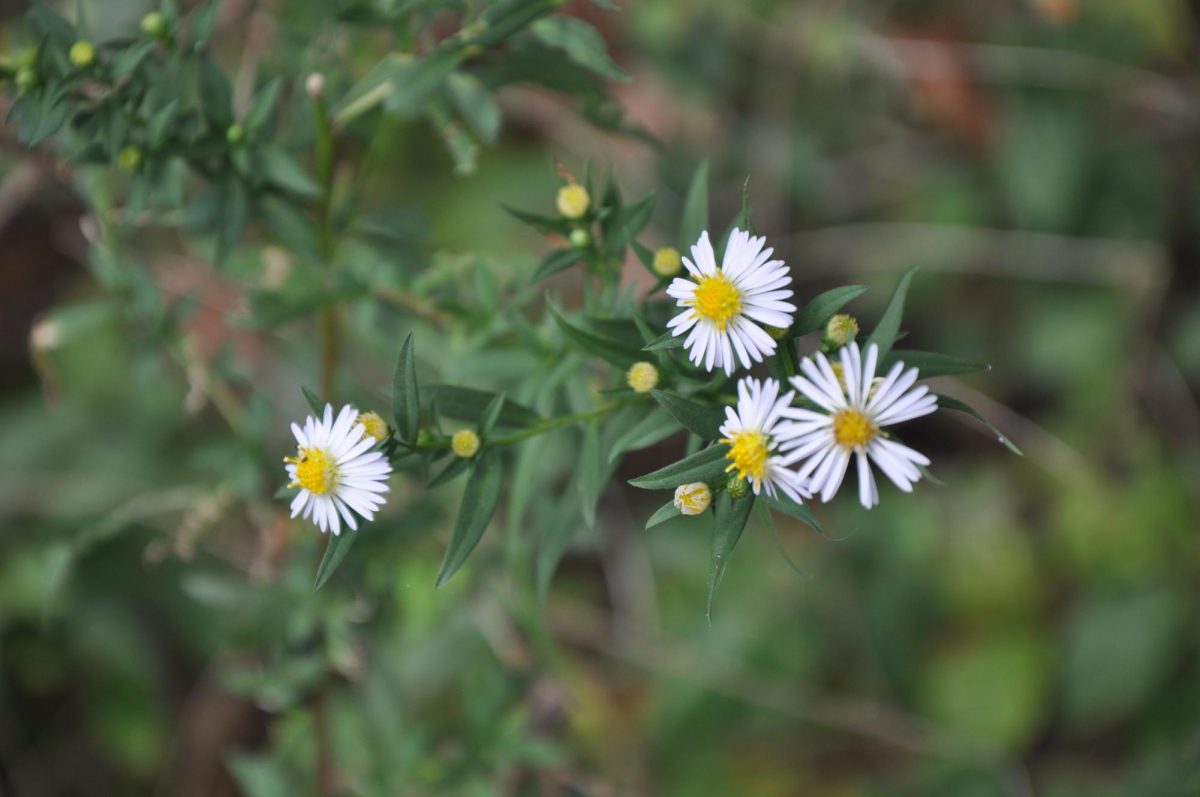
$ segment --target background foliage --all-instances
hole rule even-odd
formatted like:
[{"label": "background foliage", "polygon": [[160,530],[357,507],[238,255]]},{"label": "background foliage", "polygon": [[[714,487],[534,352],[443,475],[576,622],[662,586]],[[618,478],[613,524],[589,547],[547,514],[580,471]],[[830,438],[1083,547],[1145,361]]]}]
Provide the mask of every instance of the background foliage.
[{"label": "background foliage", "polygon": [[[12,14],[3,24],[13,82],[40,30],[36,98],[51,84],[91,97],[99,117],[35,146],[52,106],[15,108],[3,132],[0,470],[0,789],[23,794],[704,794],[1191,795],[1200,787],[1195,524],[1200,485],[1200,305],[1196,299],[1199,38],[1193,6],[1168,0],[820,3],[640,0],[613,13],[605,3],[535,3],[224,1],[210,19],[182,3],[188,47],[144,46],[138,24],[149,5],[91,0],[78,4],[107,73],[83,75],[64,55],[77,36]],[[679,520],[642,530],[663,496],[615,486],[600,497],[593,524],[579,513],[581,427],[537,438],[510,467],[498,516],[458,576],[435,588],[464,480],[433,490],[396,478],[393,503],[319,592],[312,587],[322,540],[275,499],[288,422],[308,410],[298,385],[321,389],[318,331],[339,302],[336,394],[387,414],[396,353],[411,330],[420,381],[501,389],[537,410],[590,407],[604,373],[557,382],[580,367],[529,279],[564,242],[529,230],[503,206],[554,215],[555,159],[599,184],[610,164],[628,202],[657,195],[639,240],[650,247],[687,240],[686,197],[697,166],[707,158],[714,229],[738,215],[747,174],[755,224],[791,264],[801,299],[846,282],[871,287],[848,307],[872,327],[901,273],[915,265],[903,345],[993,362],[992,371],[938,386],[980,407],[1028,456],[1012,458],[977,426],[941,414],[911,434],[947,486],[884,494],[880,509],[817,508],[826,537],[791,521],[751,519],[708,621],[709,534]],[[615,475],[619,483],[679,458],[677,436],[629,456]],[[309,71],[322,71],[338,148],[330,149],[302,85]],[[578,269],[548,282],[563,307],[579,307]],[[653,280],[630,253],[622,277],[648,288]],[[133,74],[146,95],[102,94]]]}]

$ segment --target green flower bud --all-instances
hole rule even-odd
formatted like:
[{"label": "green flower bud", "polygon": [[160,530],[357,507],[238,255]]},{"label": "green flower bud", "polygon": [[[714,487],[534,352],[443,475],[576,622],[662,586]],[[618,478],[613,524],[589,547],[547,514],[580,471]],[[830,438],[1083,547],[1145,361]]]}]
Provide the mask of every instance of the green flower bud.
[{"label": "green flower bud", "polygon": [[731,498],[738,499],[745,497],[750,491],[750,486],[747,480],[733,473],[727,480],[726,489]]},{"label": "green flower bud", "polygon": [[165,18],[160,12],[150,12],[143,16],[139,24],[140,31],[148,37],[158,39],[164,38],[167,32],[167,22]]},{"label": "green flower bud", "polygon": [[142,151],[138,148],[134,146],[127,146],[121,149],[117,157],[117,166],[120,170],[130,172],[136,171],[142,163]]},{"label": "green flower bud", "polygon": [[825,327],[823,335],[823,344],[826,349],[832,350],[844,346],[858,335],[859,329],[857,321],[853,316],[846,314],[838,314],[831,317]]},{"label": "green flower bud", "polygon": [[36,71],[30,66],[23,66],[18,69],[15,78],[15,84],[19,93],[25,93],[35,88],[38,83],[38,76]]},{"label": "green flower bud", "polygon": [[69,60],[76,67],[80,69],[87,69],[95,63],[96,53],[94,45],[86,40],[79,40],[69,49]]},{"label": "green flower bud", "polygon": [[577,248],[586,248],[591,244],[592,240],[590,232],[584,228],[577,228],[572,230],[569,236],[569,240],[572,245]]},{"label": "green flower bud", "polygon": [[236,146],[244,142],[245,138],[245,133],[244,128],[239,124],[235,123],[230,125],[226,132],[226,140],[229,145]]},{"label": "green flower bud", "polygon": [[787,337],[789,330],[786,328],[767,326],[765,329],[769,336],[776,341],[781,341]]}]

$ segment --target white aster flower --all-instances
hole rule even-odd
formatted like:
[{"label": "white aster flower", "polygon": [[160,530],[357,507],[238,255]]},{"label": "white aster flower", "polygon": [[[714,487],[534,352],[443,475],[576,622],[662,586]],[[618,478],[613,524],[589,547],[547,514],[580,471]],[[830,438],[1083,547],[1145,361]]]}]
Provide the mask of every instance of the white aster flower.
[{"label": "white aster flower", "polygon": [[794,500],[799,502],[810,493],[793,471],[786,467],[777,451],[787,440],[781,436],[782,426],[779,422],[795,394],[791,391],[779,398],[780,383],[773,379],[760,380],[744,377],[738,384],[738,408],[726,407],[726,422],[720,427],[721,441],[729,445],[727,472],[734,471],[740,477],[747,479],[757,496],[763,488],[771,498],[776,496],[776,487]]},{"label": "white aster flower", "polygon": [[677,337],[691,330],[684,343],[691,361],[709,371],[719,366],[731,375],[735,367],[734,352],[744,368],[775,352],[776,342],[762,327],[788,328],[797,307],[785,300],[793,295],[789,270],[782,260],[770,260],[774,249],[763,247],[766,239],[735,228],[730,235],[722,263],[718,269],[707,231],[691,249],[692,259],[682,258],[690,277],[675,278],[665,292],[686,310],[668,322],[668,329]]},{"label": "white aster flower", "polygon": [[881,428],[935,412],[937,401],[926,386],[913,387],[919,375],[916,368],[905,369],[898,361],[881,381],[875,378],[879,349],[874,343],[867,347],[865,364],[857,344],[853,341],[839,351],[840,369],[835,370],[823,353],[801,361],[802,376],[791,377],[791,384],[820,409],[789,408],[784,414],[793,421],[787,424],[786,462],[805,460],[796,472],[826,503],[835,495],[844,478],[852,454],[856,454],[860,504],[869,509],[879,503],[879,493],[869,462],[873,462],[899,488],[908,493],[921,476],[917,466],[929,465],[928,457],[889,438]]},{"label": "white aster flower", "polygon": [[391,471],[390,463],[381,452],[372,450],[377,441],[359,421],[359,412],[350,405],[343,406],[335,421],[332,405],[326,404],[322,421],[308,415],[303,428],[293,423],[291,427],[298,445],[298,456],[285,458],[287,473],[292,480],[289,486],[302,488],[291,504],[291,516],[295,517],[302,512],[305,519],[311,518],[322,532],[331,530],[334,535],[340,534],[342,520],[353,530],[357,529],[356,514],[368,521],[373,520],[375,511],[386,502],[382,494],[389,490],[386,481]]}]

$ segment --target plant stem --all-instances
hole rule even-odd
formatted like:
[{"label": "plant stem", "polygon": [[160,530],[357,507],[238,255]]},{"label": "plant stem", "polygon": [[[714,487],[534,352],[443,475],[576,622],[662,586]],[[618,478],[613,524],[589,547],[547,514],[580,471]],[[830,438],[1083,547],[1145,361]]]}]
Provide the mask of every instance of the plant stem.
[{"label": "plant stem", "polygon": [[[316,131],[315,154],[317,176],[321,187],[321,195],[317,209],[318,219],[318,238],[322,260],[331,277],[334,270],[335,241],[332,218],[333,208],[334,147],[332,130],[324,97],[316,96],[313,101]],[[336,305],[331,303],[322,308],[320,315],[320,385],[322,398],[328,401],[332,400],[338,348],[338,322]]]},{"label": "plant stem", "polygon": [[[576,423],[603,416],[631,400],[621,399],[592,409],[545,420],[539,424],[517,433],[503,437],[494,438],[486,441],[488,447],[507,446]],[[417,445],[418,450],[436,450],[450,447],[451,442],[450,438],[441,438]]]}]

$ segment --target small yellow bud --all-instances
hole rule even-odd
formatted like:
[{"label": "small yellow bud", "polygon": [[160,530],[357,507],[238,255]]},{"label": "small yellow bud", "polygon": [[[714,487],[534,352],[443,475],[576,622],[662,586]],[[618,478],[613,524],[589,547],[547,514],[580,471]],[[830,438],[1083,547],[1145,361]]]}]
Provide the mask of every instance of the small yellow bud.
[{"label": "small yellow bud", "polygon": [[673,504],[684,516],[693,516],[701,514],[709,508],[712,496],[708,485],[702,482],[681,485],[675,489]]},{"label": "small yellow bud", "polygon": [[95,62],[96,52],[93,44],[85,40],[81,40],[76,42],[69,50],[69,60],[76,68],[85,69],[89,67]]},{"label": "small yellow bud", "polygon": [[786,328],[767,326],[765,329],[769,336],[773,339],[777,341],[783,340],[788,335],[789,330]]},{"label": "small yellow bud", "polygon": [[726,485],[726,489],[731,498],[738,499],[743,498],[749,493],[750,485],[746,479],[736,474],[731,474]]},{"label": "small yellow bud", "polygon": [[577,228],[572,230],[569,236],[569,240],[572,245],[577,248],[586,248],[591,244],[592,240],[590,232],[584,228]]},{"label": "small yellow bud", "polygon": [[845,345],[859,334],[859,327],[855,318],[847,314],[838,314],[831,317],[825,327],[823,341],[827,348],[837,348]]},{"label": "small yellow bud", "polygon": [[141,150],[133,146],[126,146],[118,152],[117,161],[117,167],[122,170],[131,172],[137,170],[142,162],[142,154]]},{"label": "small yellow bud", "polygon": [[474,430],[468,429],[462,429],[455,433],[451,440],[451,448],[453,453],[460,458],[471,458],[479,451],[481,444],[480,438]]},{"label": "small yellow bud", "polygon": [[163,38],[167,30],[167,23],[165,18],[160,12],[151,12],[143,16],[139,24],[139,27],[143,34],[151,38]]},{"label": "small yellow bud", "polygon": [[657,386],[659,378],[659,371],[652,363],[645,361],[639,361],[629,368],[626,374],[627,385],[638,393],[646,393],[653,389]]},{"label": "small yellow bud", "polygon": [[652,267],[655,273],[663,277],[670,277],[675,275],[681,270],[682,264],[679,252],[674,247],[661,247],[655,251],[652,264]]},{"label": "small yellow bud", "polygon": [[364,427],[364,435],[371,437],[378,441],[386,439],[389,435],[389,426],[380,415],[374,412],[366,412],[360,414],[356,421]]},{"label": "small yellow bud", "polygon": [[590,206],[590,197],[586,188],[577,183],[569,183],[561,188],[558,192],[556,201],[557,207],[561,215],[570,219],[577,219],[583,217],[587,212]]}]

